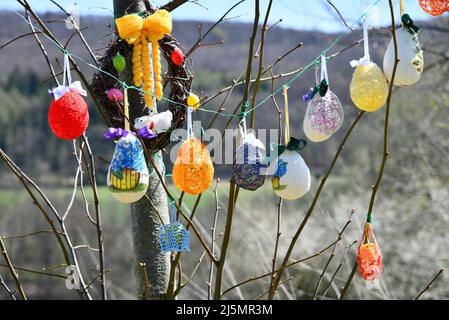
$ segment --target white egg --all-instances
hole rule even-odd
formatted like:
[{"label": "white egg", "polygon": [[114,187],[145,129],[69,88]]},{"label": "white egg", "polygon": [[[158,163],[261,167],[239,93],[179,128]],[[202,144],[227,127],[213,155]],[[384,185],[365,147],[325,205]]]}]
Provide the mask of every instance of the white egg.
[{"label": "white egg", "polygon": [[[394,85],[399,86],[408,86],[414,84],[420,79],[424,65],[423,52],[420,45],[417,34],[410,34],[406,28],[402,27],[396,30],[397,46],[399,63],[398,63],[394,81]],[[393,39],[392,37],[386,51],[383,62],[383,70],[386,77],[390,82],[394,65],[395,52]]]},{"label": "white egg", "polygon": [[330,138],[331,136],[332,135],[327,135],[323,133],[317,131],[312,128],[310,117],[307,116],[310,110],[311,105],[309,104],[308,104],[305,116],[304,115],[303,125],[303,129],[304,133],[309,140],[313,142],[321,142],[326,140]]},{"label": "white egg", "polygon": [[286,150],[277,158],[277,173],[273,176],[272,181],[274,192],[280,197],[287,200],[295,200],[305,195],[309,191],[311,182],[310,170],[301,156],[296,151]]}]

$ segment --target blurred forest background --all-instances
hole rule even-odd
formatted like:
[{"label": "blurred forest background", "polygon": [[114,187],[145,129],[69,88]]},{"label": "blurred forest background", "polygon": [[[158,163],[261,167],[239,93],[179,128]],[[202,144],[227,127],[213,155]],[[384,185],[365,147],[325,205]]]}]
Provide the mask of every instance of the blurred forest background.
[{"label": "blurred forest background", "polygon": [[[390,155],[374,213],[374,228],[384,256],[384,269],[379,290],[367,290],[358,274],[347,297],[366,299],[412,299],[428,282],[438,269],[449,266],[447,244],[449,240],[449,121],[449,36],[449,20],[447,15],[421,24],[423,28],[420,38],[425,51],[425,70],[421,81],[412,87],[396,89],[393,97],[390,130]],[[47,112],[50,101],[48,89],[54,86],[41,53],[32,38],[28,36],[0,49],[0,147],[35,181],[40,185],[59,209],[63,210],[69,201],[74,174],[77,166],[72,143],[57,139],[48,128]],[[335,290],[345,283],[354,261],[356,245],[344,256],[345,245],[360,239],[371,187],[374,182],[381,159],[384,113],[382,109],[375,113],[365,115],[351,137],[294,252],[295,259],[310,255],[335,240],[339,229],[344,225],[351,209],[355,209],[354,218],[324,279],[324,285],[342,260],[343,265],[326,297],[336,298]],[[255,275],[269,271],[274,243],[277,200],[268,181],[263,188],[255,192],[242,191],[237,207],[225,280],[225,287]],[[59,268],[42,269],[55,264],[60,258],[51,235],[43,234],[35,238],[8,239],[8,237],[46,228],[36,209],[13,175],[2,162],[0,166],[0,232],[4,237],[15,265],[54,274],[64,272]],[[345,122],[342,129],[329,140],[318,144],[311,143],[301,152],[314,177],[309,195],[295,202],[284,202],[281,253],[300,222],[317,186],[317,181],[327,168],[345,131],[358,112],[349,98],[349,87],[352,71],[349,61],[361,57],[363,48],[359,44],[327,63],[331,87],[345,106]],[[191,62],[195,75],[193,90],[203,96],[211,95],[239,77],[246,63],[251,25],[227,22],[215,28],[207,40],[211,43],[223,40],[223,44],[201,48],[196,51]],[[110,298],[133,299],[135,295],[135,284],[129,212],[127,206],[116,203],[105,188],[101,188],[101,202],[104,224],[108,287]],[[274,27],[267,34],[265,53],[266,64],[272,63],[286,50],[302,42],[303,46],[275,67],[275,73],[288,72],[307,64],[339,35]],[[310,298],[328,256],[328,252],[288,270],[293,279],[281,287],[280,298]],[[77,298],[75,293],[65,289],[64,280],[56,276],[39,277],[33,273],[23,272],[20,277],[30,298]],[[303,138],[302,123],[306,105],[300,98],[314,82],[314,70],[309,70],[289,89],[292,136]],[[99,56],[112,38],[111,16],[81,16],[81,26],[90,26],[83,34]],[[96,111],[91,107],[91,120],[87,133],[96,157],[110,159],[114,146],[101,137],[105,127]],[[68,221],[76,242],[81,245],[94,237],[92,226],[84,216],[81,197],[77,199]],[[30,30],[24,21],[13,12],[3,11],[0,15],[0,46]],[[194,299],[206,297],[208,264],[206,259],[200,266],[191,286],[181,293],[181,298]],[[381,66],[384,52],[390,37],[388,29],[370,30],[371,57]],[[187,49],[197,40],[198,22],[174,22],[174,35]],[[209,190],[202,201],[197,214],[201,228],[208,234],[213,219],[214,195]],[[256,128],[277,128],[277,111],[270,100],[256,112]],[[254,298],[269,287],[266,278],[230,292],[227,298]],[[222,178],[217,190],[221,207],[226,207],[230,165],[216,167],[216,177]],[[58,24],[64,17],[51,13],[40,16],[46,21],[53,21],[51,31],[60,39],[68,39],[71,31]],[[443,275],[433,289],[424,298],[449,298],[448,275]],[[337,52],[361,38],[361,29],[347,35],[330,53]],[[224,107],[231,112],[241,99],[242,87],[237,87]],[[70,51],[90,61],[76,36],[67,47]],[[107,164],[97,159],[97,174],[101,187],[105,184]],[[94,266],[96,257],[81,247],[83,264]],[[193,249],[187,260],[193,268],[201,255],[201,250]],[[213,115],[197,111],[194,117],[207,125]],[[270,92],[270,81],[263,83],[258,98],[263,100]],[[50,57],[63,57],[58,50],[44,40]],[[221,100],[216,99],[206,108],[217,109]],[[216,127],[222,128],[228,119],[219,117]],[[82,70],[91,77],[93,70],[81,63]],[[7,279],[5,266],[0,264],[0,273]],[[276,88],[283,84],[288,78],[276,81]],[[186,205],[191,208],[193,199],[188,197]],[[171,173],[171,165],[166,158],[167,171]],[[192,238],[192,248],[199,246]],[[224,213],[220,212],[219,219],[224,219]],[[7,296],[0,290],[0,298]]]}]

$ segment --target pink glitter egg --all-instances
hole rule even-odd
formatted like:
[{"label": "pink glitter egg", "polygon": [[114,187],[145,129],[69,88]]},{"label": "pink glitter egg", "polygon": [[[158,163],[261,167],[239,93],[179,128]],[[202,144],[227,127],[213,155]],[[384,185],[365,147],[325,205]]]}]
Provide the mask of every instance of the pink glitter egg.
[{"label": "pink glitter egg", "polygon": [[122,92],[118,89],[114,88],[112,88],[107,91],[107,96],[110,101],[115,102],[113,101],[122,102],[123,100],[123,96]]},{"label": "pink glitter egg", "polygon": [[308,110],[309,110],[307,115],[311,121],[311,125],[312,129],[324,134],[330,135],[336,132],[342,125],[344,118],[344,113],[343,108],[338,98],[332,91],[328,90],[326,94],[322,98],[318,93],[309,103]]}]

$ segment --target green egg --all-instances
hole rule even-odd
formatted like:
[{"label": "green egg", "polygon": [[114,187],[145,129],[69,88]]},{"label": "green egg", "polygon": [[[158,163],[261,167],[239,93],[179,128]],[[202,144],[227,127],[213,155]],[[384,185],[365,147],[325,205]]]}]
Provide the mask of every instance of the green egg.
[{"label": "green egg", "polygon": [[125,68],[126,66],[126,62],[124,57],[119,53],[117,53],[117,54],[112,60],[113,64],[115,68],[118,72],[122,72]]}]

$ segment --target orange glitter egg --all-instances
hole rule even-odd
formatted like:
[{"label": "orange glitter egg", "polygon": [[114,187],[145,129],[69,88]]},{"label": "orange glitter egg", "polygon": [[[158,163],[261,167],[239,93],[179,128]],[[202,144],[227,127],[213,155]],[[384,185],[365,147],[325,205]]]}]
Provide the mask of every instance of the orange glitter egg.
[{"label": "orange glitter egg", "polygon": [[178,155],[173,167],[172,177],[175,184],[180,190],[192,195],[196,195],[201,193],[209,188],[213,180],[214,170],[213,164],[208,150],[204,144],[199,140],[195,138],[188,138],[181,146],[179,150]]},{"label": "orange glitter egg", "polygon": [[436,16],[440,15],[449,10],[449,0],[419,0],[419,3],[422,9],[427,13],[431,15]]},{"label": "orange glitter egg", "polygon": [[[359,267],[359,271],[361,275],[365,280],[370,281],[377,279],[380,275],[382,271],[382,254],[374,235],[371,229],[371,225],[367,222],[363,235],[361,244],[358,249],[357,262]],[[371,238],[374,242],[369,242]]]}]

